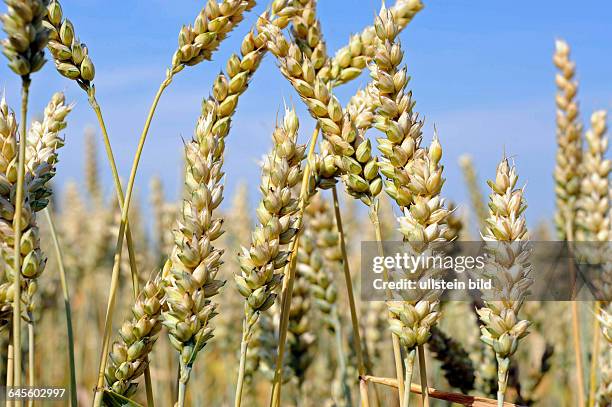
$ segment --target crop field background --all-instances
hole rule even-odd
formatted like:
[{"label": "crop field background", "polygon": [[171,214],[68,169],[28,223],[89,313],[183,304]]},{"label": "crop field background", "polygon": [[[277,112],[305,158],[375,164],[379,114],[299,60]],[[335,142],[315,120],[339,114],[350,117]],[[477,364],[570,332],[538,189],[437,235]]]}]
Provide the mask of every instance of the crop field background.
[{"label": "crop field background", "polygon": [[[132,1],[4,0],[1,13],[3,62],[0,70],[0,371],[13,405],[174,406],[543,406],[612,406],[612,255],[607,111],[612,107],[612,77],[609,73],[612,6],[604,1],[515,3],[405,0],[321,1],[312,0]],[[411,256],[432,255],[429,243],[491,241],[500,244],[487,252],[487,270],[497,276],[494,295],[473,301],[442,301],[440,292],[425,289],[416,300],[365,301],[361,296],[362,242],[402,241]],[[596,299],[583,295],[579,301],[539,301],[528,296],[539,269],[531,264],[529,242],[566,242],[579,255],[600,265]],[[29,388],[66,388],[63,400],[32,399]],[[424,268],[407,279],[440,278],[440,270]],[[586,254],[578,250],[585,241],[594,250]]]}]

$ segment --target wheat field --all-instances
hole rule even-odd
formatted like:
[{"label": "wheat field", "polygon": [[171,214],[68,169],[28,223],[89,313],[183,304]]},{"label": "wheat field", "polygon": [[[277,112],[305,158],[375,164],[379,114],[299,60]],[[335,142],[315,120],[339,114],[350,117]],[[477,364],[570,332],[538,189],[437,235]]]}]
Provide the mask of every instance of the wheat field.
[{"label": "wheat field", "polygon": [[[554,214],[528,222],[530,185],[509,145],[496,146],[497,167],[484,174],[479,157],[463,154],[458,162],[447,159],[445,133],[426,124],[407,56],[412,39],[405,32],[428,8],[419,0],[384,1],[367,25],[338,50],[327,49],[326,41],[338,32],[322,25],[315,0],[273,0],[260,15],[255,0],[207,0],[192,22],[178,29],[178,39],[152,101],[133,155],[110,144],[120,124],[106,123],[105,80],[97,87],[96,55],[79,33],[89,29],[72,23],[70,7],[57,0],[4,0],[2,48],[11,75],[0,78],[0,85],[20,92],[4,92],[0,102],[0,365],[5,405],[110,406],[363,406],[612,406],[612,307],[610,179],[606,111],[580,112],[576,63],[565,40],[550,38],[555,94],[549,94],[556,134],[545,135],[556,152],[554,167],[545,169],[554,182]],[[412,298],[399,298],[384,290],[376,302],[367,296],[368,248],[381,258],[394,241],[413,257],[465,256],[468,245],[486,243],[483,275],[493,281],[492,291],[476,298],[449,301],[438,288],[420,288]],[[151,177],[143,189],[136,181],[154,132],[157,110],[182,75],[199,70],[219,73],[204,85],[199,115],[193,117],[190,134],[183,136],[178,199],[160,176]],[[274,72],[289,88],[285,99],[271,101],[277,112],[264,157],[248,157],[258,162],[257,187],[231,178],[232,150],[225,145],[238,136],[240,100],[261,79],[256,74],[263,61],[271,59]],[[568,274],[552,285],[573,285],[578,258],[598,266],[593,291],[555,301],[539,294],[541,264],[531,258],[540,243],[568,247]],[[56,71],[63,84],[43,107],[36,104],[40,70]],[[83,170],[63,179],[64,148],[76,139],[85,147],[76,157]],[[454,168],[462,174],[465,203],[448,200],[447,174]],[[444,278],[440,268],[425,265],[398,276],[407,281]],[[227,59],[218,57],[220,46],[239,31],[239,45]],[[94,121],[84,132],[70,123],[77,111],[86,111]],[[173,172],[168,160],[155,160],[159,172]],[[382,281],[389,283],[389,266],[383,266]],[[229,194],[226,182],[236,186]]]}]

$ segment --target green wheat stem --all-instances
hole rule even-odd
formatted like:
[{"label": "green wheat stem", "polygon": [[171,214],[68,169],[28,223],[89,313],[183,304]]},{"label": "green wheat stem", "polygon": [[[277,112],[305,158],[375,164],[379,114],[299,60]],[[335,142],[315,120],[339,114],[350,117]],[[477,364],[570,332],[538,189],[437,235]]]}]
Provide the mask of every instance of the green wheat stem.
[{"label": "green wheat stem", "polygon": [[29,89],[31,81],[28,75],[22,76],[21,101],[21,115],[18,166],[18,173],[14,221],[14,282],[13,305],[13,341],[14,363],[13,368],[14,374],[13,385],[17,387],[21,386],[22,359],[21,340],[21,255],[22,215],[24,201],[25,161],[26,146],[27,118],[27,109],[29,94]]},{"label": "green wheat stem", "polygon": [[170,84],[174,74],[170,73],[161,84],[155,96],[151,106],[142,132],[134,159],[126,191],[122,210],[121,211],[121,219],[115,251],[113,268],[111,278],[111,283],[107,307],[100,360],[98,372],[98,378],[95,391],[93,406],[100,407],[102,400],[102,391],[104,384],[104,373],[108,356],[109,345],[112,328],[112,322],[114,310],[114,305],[117,291],[124,237],[129,207],[135,181],[136,174],[148,132],[157,106],[163,92]]},{"label": "green wheat stem", "polygon": [[[124,200],[123,188],[119,176],[110,140],[100,106],[95,96],[95,89],[92,85],[87,92],[89,103],[97,118],[103,137],[104,144],[108,162],[110,166],[115,188],[120,210],[123,210]],[[134,298],[137,298],[139,291],[138,271],[132,235],[129,224],[129,220],[126,219],[125,232],[132,282],[133,294]],[[145,389],[147,400],[148,407],[154,407],[154,399],[152,391],[152,385],[149,365],[147,365],[144,372],[145,382]]]},{"label": "green wheat stem", "polygon": [[362,344],[356,307],[346,247],[345,236],[336,186],[332,186],[332,190],[334,213],[339,238],[339,242],[343,261],[343,269],[351,318],[352,327],[354,338],[354,343],[357,359],[358,369],[360,378],[359,384],[362,407],[369,407],[368,383],[360,379],[367,374],[363,355]]}]

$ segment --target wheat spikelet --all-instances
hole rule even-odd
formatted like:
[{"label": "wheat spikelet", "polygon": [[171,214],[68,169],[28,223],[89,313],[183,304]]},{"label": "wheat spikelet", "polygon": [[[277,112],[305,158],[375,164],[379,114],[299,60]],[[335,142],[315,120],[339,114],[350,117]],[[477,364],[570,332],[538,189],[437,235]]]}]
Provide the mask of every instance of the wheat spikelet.
[{"label": "wheat spikelet", "polygon": [[43,20],[46,14],[45,1],[41,0],[4,0],[8,7],[8,13],[0,16],[0,20],[3,25],[3,29],[9,37],[2,41],[3,52],[9,61],[9,67],[17,74],[24,77],[41,69],[45,62],[44,51],[49,35],[43,24]]},{"label": "wheat spikelet", "polygon": [[[388,179],[386,187],[387,193],[397,202],[403,213],[399,219],[401,232],[413,251],[420,254],[426,252],[428,243],[444,239],[447,227],[443,224],[448,214],[439,195],[444,181],[440,164],[442,149],[436,137],[428,150],[420,147],[422,123],[417,121],[416,116],[412,111],[414,104],[410,93],[405,94],[404,90],[408,81],[405,69],[397,70],[402,58],[402,54],[399,44],[395,41],[398,29],[390,11],[383,9],[375,24],[380,43],[372,68],[372,76],[378,89],[379,107],[375,117],[375,126],[387,134],[387,138],[379,138],[379,147],[385,159],[380,162],[381,171]],[[436,293],[424,292],[417,301],[411,301],[390,303],[392,331],[398,335],[403,345],[411,351],[428,341],[430,327],[434,325],[439,317]],[[421,270],[426,275],[431,271]]]},{"label": "wheat spikelet", "polygon": [[214,116],[213,132],[224,138],[229,132],[231,124],[231,118],[236,109],[239,97],[247,89],[248,84],[266,53],[265,42],[265,37],[257,32],[261,29],[262,24],[271,24],[283,29],[288,23],[288,18],[295,13],[296,9],[290,6],[283,0],[275,0],[272,6],[272,15],[265,13],[260,17],[257,23],[258,30],[251,30],[242,40],[239,56],[233,53],[228,60],[226,66],[227,74],[220,73],[214,81],[212,94],[206,102],[203,108],[206,113]]},{"label": "wheat spikelet", "polygon": [[148,282],[141,291],[138,298],[132,308],[132,318],[124,322],[118,333],[120,339],[114,342],[109,355],[110,362],[107,367],[105,374],[108,388],[118,394],[128,397],[136,392],[137,385],[136,380],[143,374],[148,362],[148,355],[151,351],[161,328],[162,299],[164,294],[160,278],[156,277]]},{"label": "wheat spikelet", "polygon": [[216,240],[221,236],[223,220],[214,214],[223,197],[222,172],[224,141],[212,131],[213,120],[211,114],[200,116],[196,129],[194,140],[186,146],[186,196],[183,201],[179,219],[175,232],[175,244],[163,274],[164,289],[167,297],[167,309],[162,313],[163,323],[168,329],[170,341],[179,353],[181,387],[183,391],[188,381],[193,363],[197,354],[213,336],[213,328],[210,323],[212,318],[217,314],[213,298],[224,284],[217,276],[221,263],[222,251],[214,246]]},{"label": "wheat spikelet", "polygon": [[491,191],[489,204],[490,214],[487,220],[487,228],[483,233],[483,238],[487,244],[487,261],[484,274],[493,279],[493,291],[489,297],[485,297],[485,306],[477,310],[481,321],[481,340],[494,349],[498,363],[498,401],[503,401],[507,383],[510,358],[517,348],[519,340],[528,334],[529,320],[518,320],[518,314],[532,281],[529,276],[531,269],[529,258],[528,236],[523,212],[527,208],[523,198],[523,189],[515,189],[518,178],[515,168],[509,164],[508,159],[504,158],[498,166],[495,180],[488,181]]},{"label": "wheat spikelet", "polygon": [[410,176],[405,167],[413,158],[416,152],[420,149],[422,121],[418,121],[418,114],[413,111],[416,102],[412,99],[412,92],[405,92],[409,80],[405,68],[398,69],[403,57],[400,45],[396,40],[398,29],[391,13],[384,8],[376,22],[376,31],[380,45],[377,49],[374,62],[370,67],[373,80],[377,90],[377,109],[374,120],[374,126],[386,134],[386,138],[378,138],[379,148],[383,158],[379,164],[380,172],[389,179],[385,184],[385,189],[389,196],[394,199],[401,209],[407,207],[412,203],[412,193],[408,187]]},{"label": "wheat spikelet", "polygon": [[579,168],[582,160],[582,126],[578,120],[579,111],[576,96],[578,83],[574,80],[575,72],[575,63],[569,59],[570,49],[567,43],[562,40],[556,40],[553,62],[559,71],[555,77],[555,81],[558,89],[556,97],[557,111],[556,115],[557,131],[557,143],[556,166],[554,171],[557,211],[555,218],[559,236],[563,239],[567,238],[568,228],[572,233],[575,229],[574,213],[580,188]]},{"label": "wheat spikelet", "polygon": [[289,43],[278,27],[269,24],[264,27],[264,32],[267,37],[267,47],[279,60],[281,72],[293,86],[307,106],[312,116],[317,120],[323,134],[335,154],[350,156],[355,152],[350,143],[355,136],[354,128],[343,112],[340,102],[328,89],[324,82],[316,76],[313,62],[302,52],[296,43]]}]

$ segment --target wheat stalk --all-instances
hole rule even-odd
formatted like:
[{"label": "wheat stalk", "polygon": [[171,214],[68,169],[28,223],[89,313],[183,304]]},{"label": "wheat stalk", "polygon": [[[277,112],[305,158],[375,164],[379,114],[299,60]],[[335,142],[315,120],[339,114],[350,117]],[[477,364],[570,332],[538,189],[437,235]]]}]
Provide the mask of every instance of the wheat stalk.
[{"label": "wheat stalk", "polygon": [[[166,77],[160,85],[152,103],[139,139],[137,150],[135,154],[122,206],[121,223],[115,251],[115,260],[112,274],[104,333],[102,341],[102,351],[100,359],[98,378],[98,389],[103,385],[106,360],[119,274],[124,236],[135,179],[139,163],[150,126],[157,106],[164,91],[171,83],[175,74],[183,70],[185,66],[193,66],[204,60],[210,59],[214,51],[231,30],[243,19],[243,13],[255,6],[255,1],[227,0],[219,4],[211,0],[195,19],[193,27],[184,26],[179,33],[179,46],[173,56],[171,66],[166,72]],[[99,407],[101,402],[101,392],[96,389],[94,403],[94,407]]]},{"label": "wheat stalk", "polygon": [[343,345],[344,341],[340,316],[338,309],[337,299],[338,293],[332,272],[339,272],[343,265],[343,256],[339,245],[340,241],[335,222],[334,213],[327,203],[319,196],[315,196],[307,209],[308,220],[306,232],[304,236],[305,241],[302,249],[298,253],[298,265],[305,277],[310,281],[312,294],[316,306],[322,315],[325,326],[334,334],[339,368],[339,379],[346,405],[352,405],[352,397],[349,382],[349,377],[347,365],[347,358]]},{"label": "wheat stalk", "polygon": [[498,403],[502,406],[507,383],[510,358],[516,351],[519,340],[528,334],[529,320],[518,320],[518,315],[532,281],[529,275],[531,271],[527,231],[525,224],[524,211],[526,207],[523,196],[523,190],[515,188],[518,178],[515,168],[509,164],[508,159],[504,158],[498,166],[495,180],[488,180],[491,191],[489,204],[490,212],[487,222],[487,228],[483,232],[483,238],[487,243],[487,264],[483,274],[493,279],[494,292],[485,297],[484,308],[477,309],[481,321],[482,341],[494,349],[498,363]]},{"label": "wheat stalk", "polygon": [[[557,144],[556,165],[554,170],[556,203],[555,221],[559,238],[573,242],[576,229],[575,209],[580,190],[580,167],[582,159],[582,124],[578,121],[579,110],[576,98],[578,83],[574,80],[575,72],[575,63],[569,59],[570,50],[569,46],[564,40],[557,40],[555,44],[555,52],[553,58],[553,62],[559,71],[555,77],[555,81],[558,89],[555,101],[557,106],[556,120],[557,128]],[[578,306],[574,300],[571,304],[573,342],[575,357],[578,403],[584,406],[584,382],[583,375],[581,341],[579,329],[580,323]]]},{"label": "wheat stalk", "polygon": [[[597,407],[603,407],[609,405],[612,401],[612,359],[611,355],[612,343],[612,307],[608,306],[608,310],[602,310],[598,318],[601,324],[601,329],[604,337],[609,345],[602,356],[602,361],[600,383],[599,389],[597,395]],[[594,353],[593,357],[597,357],[598,355]]]}]

